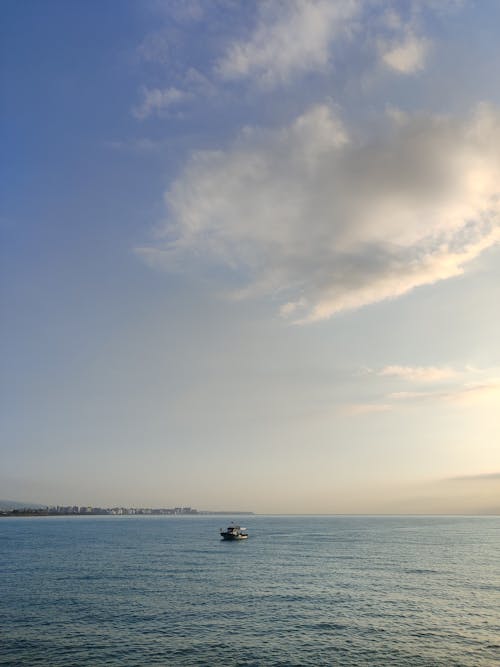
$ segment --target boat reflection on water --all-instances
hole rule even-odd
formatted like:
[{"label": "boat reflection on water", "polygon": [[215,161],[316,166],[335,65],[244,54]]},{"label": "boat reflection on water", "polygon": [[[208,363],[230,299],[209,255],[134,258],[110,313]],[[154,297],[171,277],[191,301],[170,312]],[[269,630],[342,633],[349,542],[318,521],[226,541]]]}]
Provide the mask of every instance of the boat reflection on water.
[{"label": "boat reflection on water", "polygon": [[248,533],[246,532],[246,528],[243,528],[238,525],[232,522],[225,530],[221,528],[220,530],[220,534],[223,540],[227,540],[231,541],[248,539]]}]

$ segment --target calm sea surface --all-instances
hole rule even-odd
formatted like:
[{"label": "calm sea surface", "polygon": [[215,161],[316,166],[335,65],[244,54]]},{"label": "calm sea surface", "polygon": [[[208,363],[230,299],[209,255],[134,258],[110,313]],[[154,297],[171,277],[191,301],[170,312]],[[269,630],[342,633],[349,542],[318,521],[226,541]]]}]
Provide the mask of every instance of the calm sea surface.
[{"label": "calm sea surface", "polygon": [[197,665],[334,665],[480,666],[500,665],[500,517],[274,517],[252,516],[242,520],[252,536],[245,542],[222,542],[217,529],[231,518],[195,517],[77,517],[0,519],[0,665],[88,666]]}]

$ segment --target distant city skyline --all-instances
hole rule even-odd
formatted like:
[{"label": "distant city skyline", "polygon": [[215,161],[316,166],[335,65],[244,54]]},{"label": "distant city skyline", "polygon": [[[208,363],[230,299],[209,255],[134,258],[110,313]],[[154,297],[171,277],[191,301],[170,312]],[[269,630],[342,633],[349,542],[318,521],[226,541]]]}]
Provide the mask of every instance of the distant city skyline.
[{"label": "distant city skyline", "polygon": [[67,505],[43,506],[38,504],[32,505],[20,503],[8,503],[0,500],[0,516],[90,516],[99,516],[103,515],[120,516],[128,515],[133,516],[190,516],[217,515],[221,514],[228,515],[252,515],[253,513],[248,511],[234,510],[219,511],[201,510],[190,507],[174,507],[170,508],[158,507],[151,508],[147,507],[104,507],[89,505],[82,506],[74,505]]},{"label": "distant city skyline", "polygon": [[116,3],[6,0],[2,3],[1,122],[3,132],[0,287],[1,397],[0,496],[29,502],[164,507],[185,503],[216,510],[239,506],[260,513],[500,513],[500,93],[498,89],[500,2],[444,1],[301,0],[249,2],[178,0]]}]

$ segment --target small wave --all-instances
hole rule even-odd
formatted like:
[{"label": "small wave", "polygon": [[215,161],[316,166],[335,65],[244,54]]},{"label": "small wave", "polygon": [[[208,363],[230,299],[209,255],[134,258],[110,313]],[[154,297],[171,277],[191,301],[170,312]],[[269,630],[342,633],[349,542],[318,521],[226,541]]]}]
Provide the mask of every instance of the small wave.
[{"label": "small wave", "polygon": [[421,568],[408,568],[404,570],[404,572],[410,574],[441,574],[440,570]]},{"label": "small wave", "polygon": [[313,625],[313,629],[324,631],[346,630],[349,626],[345,624],[341,623],[334,622],[330,622],[322,621],[324,622],[319,622]]}]

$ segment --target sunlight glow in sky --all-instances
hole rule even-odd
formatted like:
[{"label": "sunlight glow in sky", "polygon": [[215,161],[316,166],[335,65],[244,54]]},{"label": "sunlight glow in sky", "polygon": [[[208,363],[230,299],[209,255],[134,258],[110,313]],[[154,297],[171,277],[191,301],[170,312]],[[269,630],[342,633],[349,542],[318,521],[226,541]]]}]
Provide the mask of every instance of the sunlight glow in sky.
[{"label": "sunlight glow in sky", "polygon": [[0,498],[46,503],[239,509],[260,512],[317,513],[500,513],[500,92],[498,87],[500,4],[491,0],[260,0],[156,0],[120,3],[72,0],[4,1],[1,8],[2,183],[0,291],[2,320]]}]

